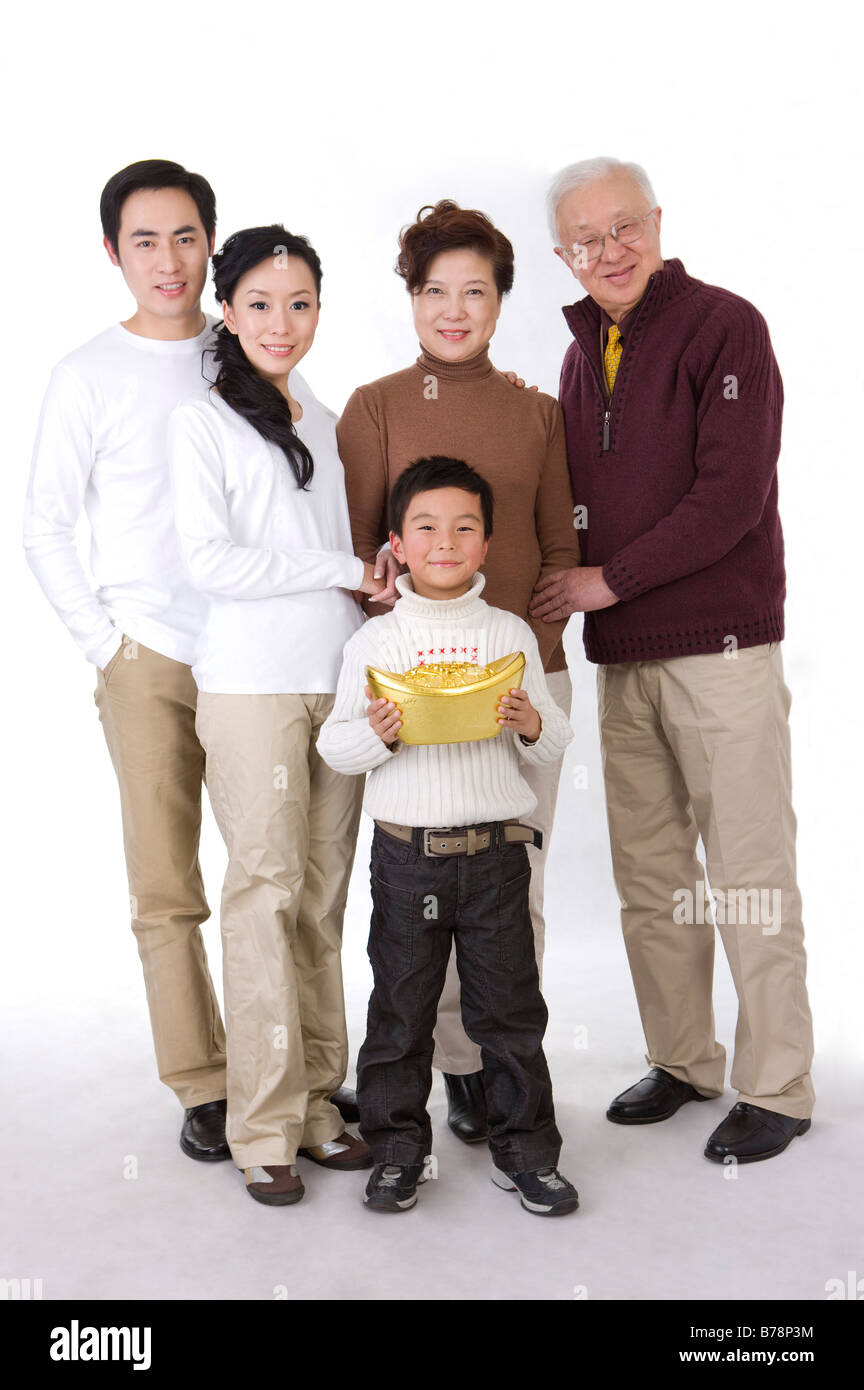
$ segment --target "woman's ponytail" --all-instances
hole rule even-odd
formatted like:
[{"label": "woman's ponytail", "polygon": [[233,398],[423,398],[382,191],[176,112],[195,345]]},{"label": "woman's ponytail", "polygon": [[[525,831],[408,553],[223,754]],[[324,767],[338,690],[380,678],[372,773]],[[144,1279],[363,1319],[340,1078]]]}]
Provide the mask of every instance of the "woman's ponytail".
[{"label": "woman's ponytail", "polygon": [[218,370],[214,385],[225,402],[252,425],[262,436],[282,449],[301,489],[305,489],[313,477],[314,463],[310,451],[297,434],[287,400],[274,385],[256,372],[243,351],[238,337],[223,324],[216,332],[212,351]]}]

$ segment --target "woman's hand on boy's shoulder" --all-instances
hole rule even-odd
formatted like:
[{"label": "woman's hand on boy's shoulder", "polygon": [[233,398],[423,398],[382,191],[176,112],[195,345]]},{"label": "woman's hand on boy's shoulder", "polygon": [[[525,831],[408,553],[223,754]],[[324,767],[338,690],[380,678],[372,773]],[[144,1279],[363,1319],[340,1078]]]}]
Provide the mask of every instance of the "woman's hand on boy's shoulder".
[{"label": "woman's hand on boy's shoulder", "polygon": [[406,569],[396,559],[388,543],[378,551],[374,567],[374,578],[384,585],[380,592],[375,595],[375,602],[389,606],[394,605],[400,596],[395,586],[395,579]]},{"label": "woman's hand on boy's shoulder", "polygon": [[363,560],[364,572],[359,592],[363,595],[378,600],[379,595],[386,595],[388,588],[388,581],[379,571],[378,565]]},{"label": "woman's hand on boy's shoulder", "polygon": [[399,598],[395,585],[395,579],[402,571],[403,567],[397,562],[388,545],[380,549],[373,564],[364,561],[364,578],[360,588],[352,592],[356,601],[365,607],[366,600],[391,608]]}]

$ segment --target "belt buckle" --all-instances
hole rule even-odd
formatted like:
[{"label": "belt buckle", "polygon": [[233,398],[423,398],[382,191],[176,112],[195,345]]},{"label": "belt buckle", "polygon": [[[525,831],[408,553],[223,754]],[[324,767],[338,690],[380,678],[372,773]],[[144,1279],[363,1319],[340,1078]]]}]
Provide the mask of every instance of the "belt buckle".
[{"label": "belt buckle", "polygon": [[[460,854],[465,854],[470,857],[485,851],[482,846],[478,847],[480,838],[474,826],[466,828],[465,833],[457,843],[457,848],[450,850],[435,850],[432,846],[432,842],[435,837],[447,834],[449,838],[453,838],[454,832],[430,829],[424,829],[424,854],[428,857],[449,857]],[[491,848],[493,836],[490,831],[490,845],[485,848]],[[462,848],[463,842],[466,847]]]},{"label": "belt buckle", "polygon": [[427,857],[448,857],[450,852],[443,853],[432,848],[432,840],[436,837],[448,832],[427,828],[423,831],[423,843],[424,855]]}]

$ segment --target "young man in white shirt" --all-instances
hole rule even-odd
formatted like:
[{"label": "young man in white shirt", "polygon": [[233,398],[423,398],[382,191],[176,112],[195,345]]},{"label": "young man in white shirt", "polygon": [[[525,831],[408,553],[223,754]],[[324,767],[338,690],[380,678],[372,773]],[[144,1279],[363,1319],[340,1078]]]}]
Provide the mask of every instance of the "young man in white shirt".
[{"label": "young man in white shirt", "polygon": [[[185,1108],[180,1144],[189,1157],[211,1161],[230,1157],[225,1138],[225,1035],[199,927],[209,917],[198,860],[204,754],[195,732],[196,690],[190,667],[203,616],[203,602],[186,578],[174,524],[166,434],[168,416],[179,402],[207,390],[201,359],[215,321],[203,314],[200,302],[215,237],[215,197],[207,180],[168,160],[146,160],[130,165],[108,180],[100,201],[105,246],[137,302],[134,313],[65,357],[54,369],[43,404],[28,490],[24,534],[27,559],[47,597],[83,653],[97,667],[95,700],[119,783],[133,928],[143,966],[159,1074]],[[90,523],[93,589],[76,551],[73,533],[83,507]]]}]

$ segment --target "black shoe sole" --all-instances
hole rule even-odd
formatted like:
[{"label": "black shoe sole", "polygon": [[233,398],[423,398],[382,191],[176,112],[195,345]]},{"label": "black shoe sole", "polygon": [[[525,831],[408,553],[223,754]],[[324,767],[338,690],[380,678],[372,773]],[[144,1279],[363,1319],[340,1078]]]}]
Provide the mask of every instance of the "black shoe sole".
[{"label": "black shoe sole", "polygon": [[223,1161],[231,1157],[230,1149],[226,1146],[224,1152],[221,1150],[213,1152],[201,1152],[187,1145],[186,1141],[181,1137],[179,1143],[182,1151],[189,1157],[198,1161],[210,1162]]},{"label": "black shoe sole", "polygon": [[783,1152],[791,1142],[793,1138],[806,1133],[811,1127],[811,1120],[805,1118],[797,1126],[781,1144],[773,1149],[758,1154],[738,1156],[730,1153],[724,1154],[718,1154],[705,1149],[704,1156],[711,1161],[722,1164],[728,1159],[734,1158],[737,1165],[765,1160],[773,1157]]}]

